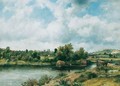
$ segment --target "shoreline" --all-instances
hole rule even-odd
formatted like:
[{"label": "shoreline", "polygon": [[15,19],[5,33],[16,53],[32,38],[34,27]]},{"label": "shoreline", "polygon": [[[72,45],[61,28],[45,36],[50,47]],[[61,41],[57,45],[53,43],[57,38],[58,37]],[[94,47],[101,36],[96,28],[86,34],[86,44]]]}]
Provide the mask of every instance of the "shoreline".
[{"label": "shoreline", "polygon": [[84,64],[83,66],[77,65],[68,66],[60,67],[56,67],[56,65],[53,65],[49,63],[49,64],[44,63],[42,64],[33,64],[35,63],[27,64],[12,64],[9,63],[5,64],[0,64],[0,68],[17,68],[22,67],[20,68],[24,67],[37,68],[51,68],[57,70],[72,70],[79,69],[83,69],[90,66],[91,65],[93,64],[91,64],[86,66]]}]

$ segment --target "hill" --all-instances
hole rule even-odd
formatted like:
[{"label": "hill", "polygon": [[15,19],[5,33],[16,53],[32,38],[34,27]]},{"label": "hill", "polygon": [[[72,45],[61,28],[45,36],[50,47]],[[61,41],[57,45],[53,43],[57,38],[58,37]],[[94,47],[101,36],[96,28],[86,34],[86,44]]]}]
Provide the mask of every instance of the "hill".
[{"label": "hill", "polygon": [[98,51],[92,53],[94,54],[120,54],[120,50],[114,49],[105,49],[103,50]]}]

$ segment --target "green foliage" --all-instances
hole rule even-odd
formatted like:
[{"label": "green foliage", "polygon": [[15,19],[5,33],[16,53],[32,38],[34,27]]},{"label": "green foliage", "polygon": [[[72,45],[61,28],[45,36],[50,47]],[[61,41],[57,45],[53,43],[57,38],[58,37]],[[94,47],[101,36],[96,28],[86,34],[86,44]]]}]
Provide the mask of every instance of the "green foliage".
[{"label": "green foliage", "polygon": [[113,56],[110,52],[109,57],[111,58]]},{"label": "green foliage", "polygon": [[[59,60],[60,60],[64,61],[68,63],[72,63],[73,61],[75,62],[76,60],[85,59],[88,57],[88,53],[86,52],[85,52],[84,48],[80,48],[79,50],[74,52],[73,49],[73,47],[71,43],[69,44],[65,44],[67,45],[61,46],[59,47],[54,49],[54,51],[50,51],[50,49],[42,51],[37,51],[29,50],[27,49],[23,51],[19,50],[19,51],[10,50],[10,47],[6,47],[5,49],[1,49],[0,47],[0,58],[2,59],[6,59],[8,61],[12,61],[12,62],[20,60],[27,62],[40,62],[40,61],[44,62],[48,62],[53,63],[54,61],[54,63],[58,61]],[[55,57],[51,59],[51,58],[48,57]],[[42,58],[41,60],[41,57],[44,57],[44,59]]]},{"label": "green foliage", "polygon": [[20,85],[24,86],[40,86],[44,85],[44,84],[49,82],[52,78],[46,75],[43,75],[39,80],[38,82],[36,79],[30,79]]},{"label": "green foliage", "polygon": [[40,58],[37,51],[35,51],[32,53],[32,57],[35,58],[40,59]]},{"label": "green foliage", "polygon": [[73,51],[73,49],[72,44],[68,44],[64,46],[60,46],[58,49],[57,54],[56,56],[57,60],[68,61],[70,61],[72,57]]},{"label": "green foliage", "polygon": [[42,52],[34,51],[30,50],[30,51],[26,49],[25,51],[16,51],[10,50],[10,47],[6,47],[6,49],[0,49],[0,58],[1,58],[11,61],[15,61],[20,60],[32,62],[33,60],[33,62],[37,62],[40,61],[40,53]]},{"label": "green foliage", "polygon": [[60,46],[56,51],[55,49],[56,55],[56,62],[58,60],[67,61],[71,61],[69,62],[78,60],[82,59],[86,59],[88,56],[88,52],[85,51],[84,48],[80,48],[80,49],[74,52],[73,49],[73,48],[72,44],[67,44],[63,46]]},{"label": "green foliage", "polygon": [[59,86],[71,86],[69,81],[62,79],[59,81]]},{"label": "green foliage", "polygon": [[50,59],[47,57],[43,57],[45,58],[41,61],[44,62],[50,62]]},{"label": "green foliage", "polygon": [[5,52],[8,53],[10,52],[10,47],[6,47]]},{"label": "green foliage", "polygon": [[76,80],[75,81],[76,83],[83,82],[90,79],[98,77],[99,76],[95,73],[91,72],[85,72],[84,74],[80,74],[82,75]]},{"label": "green foliage", "polygon": [[118,75],[117,77],[116,75],[115,82],[120,83],[120,75]]},{"label": "green foliage", "polygon": [[30,79],[25,82],[20,85],[24,86],[38,86],[39,85],[37,80],[35,79]]},{"label": "green foliage", "polygon": [[88,72],[86,74],[89,80],[90,79],[98,77],[97,76],[97,74],[96,73]]},{"label": "green foliage", "polygon": [[54,51],[55,55],[57,52],[57,48],[55,48]]},{"label": "green foliage", "polygon": [[95,69],[99,72],[105,72],[107,75],[107,73],[111,68],[106,66],[102,66],[102,64]]},{"label": "green foliage", "polygon": [[84,48],[80,48],[77,52],[76,50],[74,54],[73,60],[86,59],[88,56],[88,52],[85,51]]},{"label": "green foliage", "polygon": [[66,73],[59,73],[56,78],[58,78],[63,77],[67,75]]},{"label": "green foliage", "polygon": [[52,78],[46,75],[43,75],[39,80],[39,86],[46,84],[44,83],[49,83],[49,82]]}]

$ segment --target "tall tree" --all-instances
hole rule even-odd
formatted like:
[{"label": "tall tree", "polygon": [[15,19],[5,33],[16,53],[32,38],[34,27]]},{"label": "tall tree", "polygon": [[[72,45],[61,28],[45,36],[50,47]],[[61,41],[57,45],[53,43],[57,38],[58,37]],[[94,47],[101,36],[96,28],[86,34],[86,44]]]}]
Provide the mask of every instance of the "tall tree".
[{"label": "tall tree", "polygon": [[10,47],[9,46],[7,47],[6,48],[5,50],[7,54],[8,53],[10,52]]},{"label": "tall tree", "polygon": [[69,61],[71,60],[73,52],[73,47],[71,43],[69,44],[64,45],[66,46],[60,46],[58,49],[58,51],[56,57],[58,60]]},{"label": "tall tree", "polygon": [[75,51],[74,55],[73,60],[86,59],[88,56],[88,52],[85,51],[84,48],[81,47],[79,50]]}]

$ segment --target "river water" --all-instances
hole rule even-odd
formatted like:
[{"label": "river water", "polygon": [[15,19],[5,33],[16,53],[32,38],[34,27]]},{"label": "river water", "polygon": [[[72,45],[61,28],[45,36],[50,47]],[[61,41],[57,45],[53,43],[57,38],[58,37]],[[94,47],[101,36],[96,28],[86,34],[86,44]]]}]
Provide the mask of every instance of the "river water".
[{"label": "river water", "polygon": [[6,68],[2,68],[4,69],[0,69],[0,86],[21,86],[21,84],[29,79],[35,79],[39,80],[41,76],[46,75],[54,77],[57,76],[60,71],[54,70],[53,70],[50,68],[8,68],[10,69]]},{"label": "river water", "polygon": [[[47,75],[52,77],[56,77],[59,73],[63,72],[65,73],[69,71],[64,71],[54,70],[50,68],[40,68],[36,67],[38,68],[30,67],[19,67],[21,68],[17,67],[7,67],[3,68],[4,67],[0,68],[0,86],[21,86],[21,84],[29,79],[36,79],[38,80],[42,77],[40,76]],[[95,65],[92,65],[87,68],[90,68],[91,69],[95,67]],[[77,71],[81,71],[78,69],[76,70],[71,70],[71,72]]]},{"label": "river water", "polygon": [[[11,68],[0,68],[0,86],[21,86],[21,84],[29,79],[36,79],[38,80],[42,77],[40,76],[47,75],[52,77],[56,77],[59,73],[63,72],[67,72],[69,71],[64,71],[54,70],[50,68],[35,68],[31,67],[33,68],[29,67],[19,67],[21,68],[17,67],[16,68],[12,67],[13,68],[9,67]],[[87,69],[92,69],[96,67],[96,64],[93,64],[89,66],[88,65]],[[71,72],[74,71],[72,72],[78,71],[82,70],[81,69],[77,69],[77,70],[71,70]]]}]

